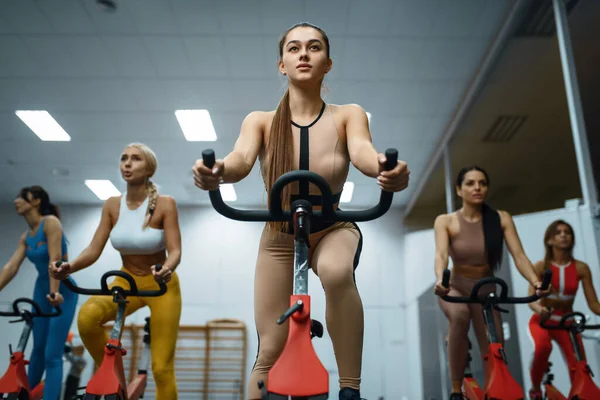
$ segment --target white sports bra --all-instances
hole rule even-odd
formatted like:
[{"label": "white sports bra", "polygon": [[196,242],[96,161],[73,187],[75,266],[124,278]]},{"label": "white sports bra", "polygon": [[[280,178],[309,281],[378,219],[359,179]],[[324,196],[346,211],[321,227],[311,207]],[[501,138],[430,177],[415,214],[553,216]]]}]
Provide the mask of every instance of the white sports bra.
[{"label": "white sports bra", "polygon": [[144,231],[143,224],[147,208],[148,198],[135,210],[131,210],[127,207],[126,200],[126,192],[121,197],[119,217],[110,234],[110,240],[113,247],[123,255],[147,255],[156,253],[166,248],[164,230],[148,227]]}]

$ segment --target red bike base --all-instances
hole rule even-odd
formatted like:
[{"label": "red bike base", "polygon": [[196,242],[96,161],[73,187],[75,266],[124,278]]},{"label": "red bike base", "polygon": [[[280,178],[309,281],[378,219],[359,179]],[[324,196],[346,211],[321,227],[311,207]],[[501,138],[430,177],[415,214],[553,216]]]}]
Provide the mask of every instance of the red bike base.
[{"label": "red bike base", "polygon": [[292,315],[286,344],[282,353],[268,374],[267,389],[268,393],[284,396],[319,396],[328,394],[329,388],[329,377],[327,371],[320,361],[315,352],[311,339],[310,299],[310,295],[292,295],[290,299],[290,306],[296,305],[300,300],[303,304],[302,309]]},{"label": "red bike base", "polygon": [[25,366],[29,364],[29,361],[25,360],[23,352],[16,352],[12,354],[9,366],[6,372],[2,378],[0,378],[0,394],[5,395],[16,394],[18,399],[33,400],[37,400],[42,399],[44,387],[44,382],[42,382],[35,387],[32,391],[30,391]]},{"label": "red bike base", "polygon": [[486,366],[486,375],[484,391],[488,399],[516,400],[520,400],[524,398],[524,392],[515,379],[511,376],[502,354],[503,350],[501,343],[491,343],[488,349],[488,353],[484,358]]},{"label": "red bike base", "polygon": [[575,398],[581,400],[585,400],[600,399],[600,390],[591,378],[591,371],[589,365],[587,365],[586,361],[578,361],[575,367],[574,377],[572,387],[569,395],[569,399]]},{"label": "red bike base", "polygon": [[105,348],[104,357],[101,365],[87,385],[86,394],[98,396],[114,395],[118,395],[124,398],[127,386],[124,380],[124,374],[122,356],[126,355],[126,350],[122,348],[120,341],[111,338]]}]

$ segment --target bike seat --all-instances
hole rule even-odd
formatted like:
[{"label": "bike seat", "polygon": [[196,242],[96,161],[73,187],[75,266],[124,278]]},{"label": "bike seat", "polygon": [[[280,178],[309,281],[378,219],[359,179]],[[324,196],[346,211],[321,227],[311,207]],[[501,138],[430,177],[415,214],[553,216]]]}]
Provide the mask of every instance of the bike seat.
[{"label": "bike seat", "polygon": [[324,331],[323,325],[318,321],[313,319],[311,321],[311,328],[310,330],[311,334],[311,338],[317,337],[322,338]]}]

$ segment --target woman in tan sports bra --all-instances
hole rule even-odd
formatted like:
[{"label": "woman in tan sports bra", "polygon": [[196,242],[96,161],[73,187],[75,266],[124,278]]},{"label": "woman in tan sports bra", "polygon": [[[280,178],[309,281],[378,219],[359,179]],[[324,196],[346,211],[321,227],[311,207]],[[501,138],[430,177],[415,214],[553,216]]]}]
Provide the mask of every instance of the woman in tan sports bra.
[{"label": "woman in tan sports bra", "polygon": [[[475,283],[482,278],[493,275],[501,263],[502,249],[505,241],[519,271],[526,280],[535,288],[540,288],[541,282],[524,252],[512,218],[507,212],[494,210],[484,202],[489,184],[488,174],[479,167],[473,166],[464,168],[459,172],[456,184],[457,195],[463,200],[463,207],[455,213],[437,216],[434,226],[436,245],[435,270],[437,281],[434,291],[437,295],[469,296]],[[462,399],[462,383],[468,355],[468,333],[470,322],[472,321],[482,357],[487,353],[488,343],[481,305],[449,303],[440,299],[440,306],[449,320],[448,349],[449,366],[452,383],[452,393],[449,400]],[[453,265],[452,277],[449,290],[442,285],[442,275],[448,264],[448,256],[452,257]],[[496,311],[497,332],[502,338],[501,317]],[[537,295],[544,296],[550,292],[537,290]]]},{"label": "woman in tan sports bra", "polygon": [[[250,113],[244,120],[233,151],[222,160],[217,160],[211,172],[199,159],[193,168],[195,184],[203,190],[216,189],[221,182],[234,183],[247,177],[258,156],[267,193],[277,178],[290,170],[305,169],[317,173],[327,180],[338,200],[347,177],[350,162],[365,175],[376,178],[382,189],[389,191],[401,191],[407,187],[409,173],[404,162],[399,162],[393,170],[384,173],[385,156],[376,152],[372,144],[366,112],[357,105],[330,105],[323,102],[320,91],[325,74],[330,71],[332,64],[328,37],[320,28],[304,23],[290,28],[279,41],[279,71],[288,78],[288,88],[276,111]],[[361,248],[362,237],[356,225],[351,223],[338,223],[331,225],[311,224],[310,249],[311,265],[321,281],[326,295],[326,322],[333,344],[339,371],[340,399],[359,400],[363,338],[363,312],[361,300],[354,281],[354,274]],[[276,320],[288,308],[293,279],[294,236],[288,227],[280,223],[267,223],[261,238],[255,274],[255,320],[259,338],[259,351],[249,382],[249,399],[262,399],[257,383],[260,379],[266,382],[268,372],[280,355],[287,337],[287,329],[277,325]],[[296,196],[309,199],[315,206],[320,200],[319,192],[310,185],[292,185],[284,195],[283,206],[289,209],[289,199]]]}]

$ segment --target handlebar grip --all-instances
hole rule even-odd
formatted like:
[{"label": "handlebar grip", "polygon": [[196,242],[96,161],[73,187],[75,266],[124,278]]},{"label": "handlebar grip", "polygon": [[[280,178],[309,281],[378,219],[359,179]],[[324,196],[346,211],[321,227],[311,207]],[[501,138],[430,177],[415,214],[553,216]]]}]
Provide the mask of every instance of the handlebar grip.
[{"label": "handlebar grip", "polygon": [[391,170],[397,165],[398,157],[398,153],[397,149],[389,148],[385,151],[386,161],[383,168],[386,170]]},{"label": "handlebar grip", "polygon": [[202,154],[203,162],[206,167],[211,168],[214,166],[215,162],[215,154],[213,150],[211,149],[207,149],[202,152]]},{"label": "handlebar grip", "polygon": [[159,272],[162,268],[163,265],[161,264],[156,264],[155,268],[155,272]]},{"label": "handlebar grip", "polygon": [[443,273],[442,284],[445,288],[449,288],[450,279],[451,275],[451,271],[447,269],[445,269]]},{"label": "handlebar grip", "polygon": [[552,272],[549,268],[548,270],[546,270],[544,274],[543,279],[541,286],[541,290],[545,291],[546,290],[547,290],[551,282],[552,276]]}]

